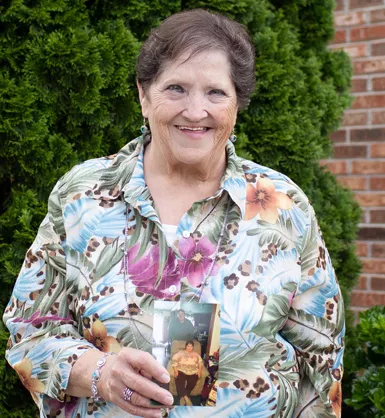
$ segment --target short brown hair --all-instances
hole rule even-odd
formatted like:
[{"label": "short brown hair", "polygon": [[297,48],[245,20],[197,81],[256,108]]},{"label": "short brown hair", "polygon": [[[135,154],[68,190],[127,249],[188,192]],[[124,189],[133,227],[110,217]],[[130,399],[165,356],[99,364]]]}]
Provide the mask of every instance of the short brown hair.
[{"label": "short brown hair", "polygon": [[145,91],[156,79],[161,73],[166,63],[177,59],[186,51],[191,51],[190,57],[202,51],[213,49],[219,49],[225,52],[229,60],[231,68],[231,77],[236,91],[238,105],[241,110],[249,103],[249,98],[255,86],[255,76],[254,72],[255,62],[255,52],[251,39],[243,25],[219,14],[214,14],[202,9],[196,9],[175,14],[166,19],[158,28],[153,29],[148,39],[144,42],[139,55],[136,68],[138,81]]}]

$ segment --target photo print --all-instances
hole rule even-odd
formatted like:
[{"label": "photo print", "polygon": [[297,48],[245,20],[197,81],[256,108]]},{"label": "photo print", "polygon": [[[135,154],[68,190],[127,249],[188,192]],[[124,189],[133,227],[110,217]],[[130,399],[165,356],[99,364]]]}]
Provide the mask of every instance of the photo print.
[{"label": "photo print", "polygon": [[159,300],[154,302],[153,345],[152,355],[169,371],[171,379],[169,384],[163,386],[173,394],[175,406],[216,406],[216,392],[218,372],[220,331],[219,304],[187,302],[163,301]]}]

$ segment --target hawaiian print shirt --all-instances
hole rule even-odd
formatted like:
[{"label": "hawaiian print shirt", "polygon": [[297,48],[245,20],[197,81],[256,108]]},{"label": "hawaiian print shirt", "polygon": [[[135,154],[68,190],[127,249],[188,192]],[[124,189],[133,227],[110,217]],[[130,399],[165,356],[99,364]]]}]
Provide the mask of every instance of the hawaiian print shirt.
[{"label": "hawaiian print shirt", "polygon": [[26,257],[3,318],[11,334],[6,356],[39,407],[41,417],[126,417],[130,415],[110,403],[96,404],[90,399],[71,397],[65,394],[72,365],[87,350],[95,347],[104,352],[118,351],[123,345],[151,351],[153,300],[158,299],[175,301],[196,299],[200,302],[220,304],[220,356],[217,407],[176,407],[170,411],[170,418],[207,417],[340,417],[343,344],[345,328],[342,297],[335,274],[312,208],[303,192],[286,176],[237,156],[231,143],[227,144],[227,167],[217,194],[193,204],[180,220],[174,245],[168,246],[158,216],[144,179],[143,156],[147,140],[138,137],[114,156],[90,160],[75,167],[58,181],[50,197],[48,212]]}]

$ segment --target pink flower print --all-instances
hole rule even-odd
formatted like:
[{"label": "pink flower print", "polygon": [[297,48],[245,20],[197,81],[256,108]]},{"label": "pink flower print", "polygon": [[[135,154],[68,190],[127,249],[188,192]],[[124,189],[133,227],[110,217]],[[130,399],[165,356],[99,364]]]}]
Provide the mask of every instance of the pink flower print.
[{"label": "pink flower print", "polygon": [[[139,249],[139,243],[131,248],[126,256],[127,270],[131,280],[137,288],[136,291],[148,294],[152,294],[155,298],[168,299],[175,297],[176,294],[180,293],[180,276],[178,266],[174,252],[170,249],[169,250],[167,262],[163,270],[161,281],[155,289],[155,285],[158,277],[159,261],[159,245],[152,246],[149,252],[145,254],[138,260],[136,259]],[[169,290],[171,286],[172,291]]]},{"label": "pink flower print", "polygon": [[[215,275],[219,268],[215,261],[213,267],[213,258],[215,255],[216,246],[210,242],[207,236],[195,241],[192,237],[187,238],[182,238],[179,242],[179,251],[182,257],[182,260],[178,260],[180,271],[183,277],[187,277],[190,284],[195,287],[200,286],[204,280],[207,274]],[[211,273],[210,271],[212,265]]]}]

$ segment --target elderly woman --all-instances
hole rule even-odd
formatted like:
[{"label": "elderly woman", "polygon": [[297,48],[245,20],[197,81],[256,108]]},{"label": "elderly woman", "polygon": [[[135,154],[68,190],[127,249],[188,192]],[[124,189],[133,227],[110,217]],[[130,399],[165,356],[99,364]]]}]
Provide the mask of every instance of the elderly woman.
[{"label": "elderly woman", "polygon": [[190,395],[201,375],[203,362],[201,357],[198,353],[194,351],[194,342],[191,340],[186,342],[185,349],[180,351],[173,356],[172,361],[177,392],[180,399],[179,404],[182,405],[192,406]]},{"label": "elderly woman", "polygon": [[42,417],[158,417],[162,413],[156,403],[172,405],[172,395],[152,380],[168,383],[168,372],[151,356],[153,299],[221,304],[219,383],[216,408],[178,406],[170,412],[170,417],[339,417],[340,413],[344,320],[341,293],[312,208],[303,192],[287,176],[237,156],[232,143],[237,115],[247,104],[254,85],[254,55],[252,43],[241,24],[199,9],[171,16],[150,35],[141,50],[137,65],[139,97],[143,116],[149,124],[142,127],[142,134],[113,156],[91,160],[77,166],[59,180],[50,197],[48,213],[26,257],[4,317],[11,334],[6,357],[37,403]]}]

